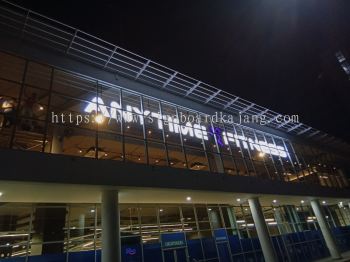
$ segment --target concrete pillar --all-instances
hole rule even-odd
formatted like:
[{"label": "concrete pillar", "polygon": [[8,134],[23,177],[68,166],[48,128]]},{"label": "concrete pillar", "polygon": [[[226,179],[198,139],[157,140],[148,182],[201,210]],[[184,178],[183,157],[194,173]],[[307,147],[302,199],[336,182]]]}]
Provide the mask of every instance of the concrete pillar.
[{"label": "concrete pillar", "polygon": [[270,238],[267,226],[263,214],[260,203],[258,198],[250,198],[252,199],[248,199],[249,204],[254,222],[255,226],[258,236],[262,249],[263,254],[266,262],[277,262],[277,259],[274,250],[272,242]]},{"label": "concrete pillar", "polygon": [[63,142],[64,138],[63,133],[63,128],[61,127],[55,126],[53,130],[52,142],[51,149],[51,153],[58,154],[62,153],[63,149]]},{"label": "concrete pillar", "polygon": [[121,262],[121,255],[120,248],[121,250],[120,233],[120,224],[119,205],[118,192],[111,190],[106,190],[102,192],[101,212],[102,228],[102,262]]},{"label": "concrete pillar", "polygon": [[85,230],[85,214],[83,213],[84,214],[80,214],[79,217],[78,225],[79,235],[80,237],[84,236]]},{"label": "concrete pillar", "polygon": [[335,238],[334,237],[330,229],[326,220],[324,212],[318,200],[316,199],[310,202],[314,213],[316,217],[327,246],[333,259],[339,259],[341,258],[341,254],[336,244]]}]

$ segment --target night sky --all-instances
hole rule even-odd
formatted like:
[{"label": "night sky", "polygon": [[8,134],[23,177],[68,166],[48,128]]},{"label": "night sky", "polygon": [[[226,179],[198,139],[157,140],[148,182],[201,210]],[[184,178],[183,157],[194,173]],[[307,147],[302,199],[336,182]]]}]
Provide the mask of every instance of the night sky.
[{"label": "night sky", "polygon": [[350,62],[350,0],[328,0],[205,0],[147,1],[111,1],[15,0],[16,3],[90,33],[145,57],[258,104],[282,113],[291,114],[299,114],[301,122],[330,133],[350,142],[350,82],[334,56],[335,52],[339,50],[343,51]]}]

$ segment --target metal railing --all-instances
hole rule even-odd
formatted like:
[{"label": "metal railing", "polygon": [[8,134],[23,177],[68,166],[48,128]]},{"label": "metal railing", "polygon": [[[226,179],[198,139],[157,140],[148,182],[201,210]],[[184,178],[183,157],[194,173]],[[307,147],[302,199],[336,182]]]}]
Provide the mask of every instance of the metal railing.
[{"label": "metal railing", "polygon": [[159,88],[163,90],[207,105],[231,114],[238,115],[240,112],[250,116],[260,116],[264,115],[268,120],[267,126],[292,135],[307,137],[346,151],[350,151],[350,147],[347,143],[328,134],[302,123],[286,122],[282,124],[277,120],[281,114],[215,87],[159,64],[155,62],[75,28],[4,0],[0,1],[0,30],[8,32],[28,41],[36,42],[75,58],[94,65],[98,67]]}]

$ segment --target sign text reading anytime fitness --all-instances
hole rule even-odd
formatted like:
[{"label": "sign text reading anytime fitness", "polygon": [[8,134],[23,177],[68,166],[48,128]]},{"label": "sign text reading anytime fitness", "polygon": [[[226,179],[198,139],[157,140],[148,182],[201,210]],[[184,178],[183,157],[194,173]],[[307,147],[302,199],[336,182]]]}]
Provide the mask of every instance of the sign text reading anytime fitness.
[{"label": "sign text reading anytime fitness", "polygon": [[169,133],[181,133],[182,135],[202,140],[209,140],[208,135],[212,135],[216,137],[219,145],[225,145],[234,144],[239,148],[248,149],[285,158],[288,156],[284,147],[263,141],[256,140],[239,135],[223,131],[219,128],[207,130],[207,127],[196,123],[192,123],[188,121],[182,124],[177,117],[166,115],[162,115],[159,113],[147,110],[141,111],[138,107],[127,105],[126,107],[126,111],[123,111],[121,106],[118,102],[112,101],[110,104],[109,110],[100,97],[94,97],[83,110],[88,113],[97,112],[101,113],[105,117],[119,121],[123,119],[126,123],[135,122],[134,114],[138,118],[140,126],[144,124],[145,118],[152,122],[156,118],[158,130],[163,130],[165,125]]}]

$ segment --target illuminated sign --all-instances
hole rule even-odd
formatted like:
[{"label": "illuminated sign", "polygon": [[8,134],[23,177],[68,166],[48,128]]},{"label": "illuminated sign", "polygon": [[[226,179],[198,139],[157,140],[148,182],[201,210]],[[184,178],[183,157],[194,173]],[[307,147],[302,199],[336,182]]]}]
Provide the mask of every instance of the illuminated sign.
[{"label": "illuminated sign", "polygon": [[184,136],[191,137],[202,140],[209,140],[209,135],[214,136],[219,146],[221,146],[233,144],[240,148],[248,149],[285,158],[288,156],[288,155],[284,147],[256,139],[252,139],[241,135],[234,134],[230,132],[226,132],[217,127],[211,127],[208,131],[206,126],[196,123],[192,123],[188,121],[181,124],[177,117],[167,115],[163,115],[158,112],[152,112],[148,110],[141,110],[134,106],[126,105],[126,110],[123,110],[121,105],[117,102],[113,101],[110,103],[109,110],[100,97],[94,97],[83,110],[88,113],[96,112],[100,113],[107,118],[119,121],[123,120],[128,123],[137,122],[141,125],[143,125],[146,119],[153,122],[156,119],[157,129],[162,130],[167,129],[168,132],[173,133],[180,133]]}]

